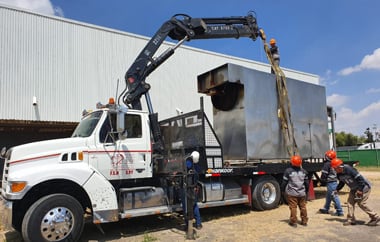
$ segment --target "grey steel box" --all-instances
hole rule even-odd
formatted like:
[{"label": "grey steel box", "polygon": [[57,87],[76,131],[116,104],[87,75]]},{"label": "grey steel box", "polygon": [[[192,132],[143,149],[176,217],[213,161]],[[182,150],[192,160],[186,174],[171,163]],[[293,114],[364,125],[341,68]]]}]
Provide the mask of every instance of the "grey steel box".
[{"label": "grey steel box", "polygon": [[197,182],[200,184],[201,188],[201,201],[204,202],[216,201],[220,201],[224,199],[224,186],[222,183],[218,182],[209,182],[211,183]]},{"label": "grey steel box", "polygon": [[123,210],[135,209],[140,208],[146,208],[156,206],[161,206],[166,205],[166,201],[164,192],[162,188],[157,187],[153,189],[137,190],[133,190],[129,191],[128,189],[124,189],[127,191],[122,191],[120,195],[120,204]]},{"label": "grey steel box", "polygon": [[[275,75],[232,64],[226,64],[198,76],[198,92],[211,95],[214,106],[213,113],[213,123],[215,131],[222,144],[224,161],[254,161],[287,159],[289,158],[281,131],[278,115],[278,102]],[[301,156],[305,158],[323,158],[325,151],[329,149],[329,140],[327,111],[325,87],[288,78],[286,79],[295,139]],[[222,108],[214,108],[218,102],[223,103]]]},{"label": "grey steel box", "polygon": [[242,189],[240,185],[234,182],[230,181],[225,181],[224,183],[224,187],[225,191],[224,194],[224,198],[225,200],[232,199],[237,199],[242,197]]}]

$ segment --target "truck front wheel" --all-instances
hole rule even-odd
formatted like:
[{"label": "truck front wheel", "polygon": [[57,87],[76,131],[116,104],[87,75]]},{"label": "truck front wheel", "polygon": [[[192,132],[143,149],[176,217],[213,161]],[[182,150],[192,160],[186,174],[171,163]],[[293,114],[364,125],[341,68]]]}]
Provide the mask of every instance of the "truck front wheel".
[{"label": "truck front wheel", "polygon": [[281,198],[281,194],[280,187],[277,181],[277,180],[272,177],[268,176],[264,176],[260,177],[253,183],[252,188],[252,205],[254,209],[261,211],[268,210],[276,208],[279,204],[280,198]]},{"label": "truck front wheel", "polygon": [[41,198],[30,207],[24,217],[22,224],[22,234],[24,241],[36,242],[51,241],[78,241],[81,235],[84,225],[84,212],[80,203],[74,197],[64,194],[53,194]]}]

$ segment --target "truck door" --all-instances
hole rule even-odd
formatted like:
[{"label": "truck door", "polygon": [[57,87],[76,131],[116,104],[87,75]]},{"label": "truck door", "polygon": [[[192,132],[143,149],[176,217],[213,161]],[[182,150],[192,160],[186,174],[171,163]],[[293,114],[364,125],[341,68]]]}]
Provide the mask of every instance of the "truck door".
[{"label": "truck door", "polygon": [[97,146],[97,166],[99,171],[110,180],[129,179],[152,177],[150,138],[148,126],[144,115],[139,113],[135,114],[126,113],[124,118],[125,122],[125,136],[121,137],[116,131],[116,115],[112,114],[108,114],[108,115],[99,131]]}]

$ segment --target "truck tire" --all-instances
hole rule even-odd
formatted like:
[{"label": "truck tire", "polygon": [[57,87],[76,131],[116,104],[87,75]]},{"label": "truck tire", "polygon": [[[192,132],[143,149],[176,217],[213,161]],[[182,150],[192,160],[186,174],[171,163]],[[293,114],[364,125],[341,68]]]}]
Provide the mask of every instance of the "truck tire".
[{"label": "truck tire", "polygon": [[263,176],[261,177],[260,177],[253,183],[252,188],[252,205],[255,210],[261,211],[273,209],[277,207],[278,207],[280,199],[281,199],[281,194],[280,187],[277,181],[277,180],[270,176]]},{"label": "truck tire", "polygon": [[25,242],[63,241],[78,241],[81,235],[84,225],[84,211],[80,203],[74,197],[64,194],[52,194],[41,198],[32,205],[25,214],[22,224],[22,235]]}]

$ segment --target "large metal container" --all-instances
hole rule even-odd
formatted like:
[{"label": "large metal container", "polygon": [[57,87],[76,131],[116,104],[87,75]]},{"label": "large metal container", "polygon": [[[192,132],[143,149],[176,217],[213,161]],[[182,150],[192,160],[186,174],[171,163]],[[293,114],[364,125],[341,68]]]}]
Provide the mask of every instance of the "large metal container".
[{"label": "large metal container", "polygon": [[[222,144],[224,161],[260,161],[289,159],[278,116],[278,102],[275,75],[232,64],[226,64],[217,68],[198,76],[198,92],[210,95],[214,106],[213,115],[213,121],[214,129]],[[300,154],[303,158],[323,158],[325,152],[329,147],[328,123],[325,87],[292,79],[286,79],[290,108],[291,119],[293,123],[295,140]]]}]

